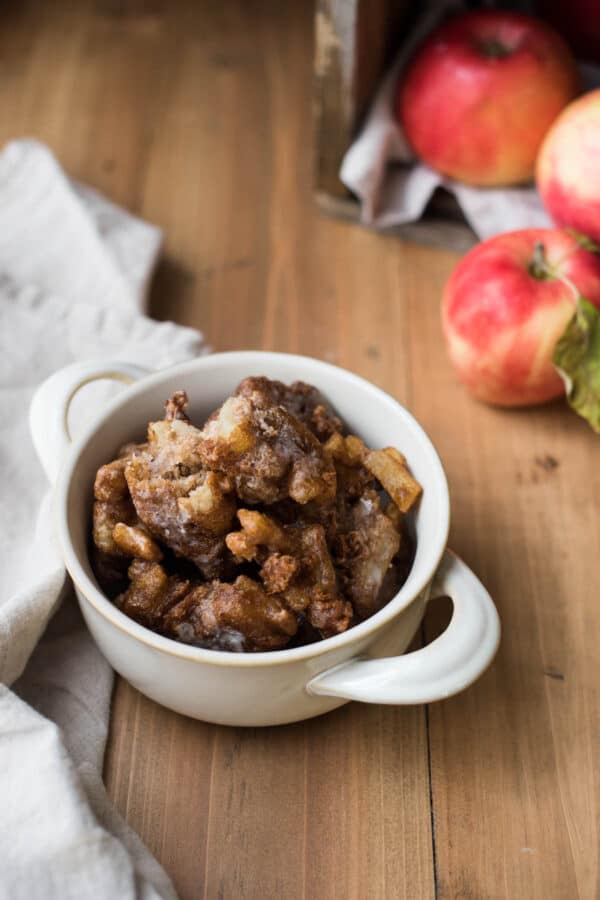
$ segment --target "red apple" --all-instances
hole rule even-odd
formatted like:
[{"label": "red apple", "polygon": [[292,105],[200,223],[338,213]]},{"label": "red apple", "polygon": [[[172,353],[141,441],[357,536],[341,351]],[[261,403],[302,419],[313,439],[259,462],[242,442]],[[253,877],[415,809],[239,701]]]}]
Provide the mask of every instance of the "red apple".
[{"label": "red apple", "polygon": [[479,10],[460,15],[443,24],[431,34],[413,60],[399,86],[396,104],[396,113],[416,154],[433,168],[463,182],[484,186],[508,185],[526,181],[533,176],[536,155],[546,131],[562,109],[578,92],[579,78],[573,56],[561,37],[542,21],[520,14],[497,10]]},{"label": "red apple", "polygon": [[553,125],[542,144],[537,163],[537,185],[544,204],[557,225],[572,227],[596,241],[600,242],[600,88],[582,96],[568,106]]},{"label": "red apple", "polygon": [[[576,296],[568,281],[589,301],[600,309],[600,257],[582,246],[572,234],[558,229],[526,229],[496,236],[476,246],[460,261],[446,285],[443,300],[443,327],[451,359],[461,380],[481,400],[497,405],[514,406],[536,404],[564,394],[565,388],[551,361],[553,350],[575,310]],[[538,258],[541,244],[547,271],[543,271]]]}]

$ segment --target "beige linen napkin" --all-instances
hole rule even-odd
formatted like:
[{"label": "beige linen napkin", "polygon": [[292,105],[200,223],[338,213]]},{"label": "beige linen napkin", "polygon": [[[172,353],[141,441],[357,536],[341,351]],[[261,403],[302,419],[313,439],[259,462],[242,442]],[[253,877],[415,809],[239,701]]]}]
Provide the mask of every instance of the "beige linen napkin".
[{"label": "beige linen napkin", "polygon": [[[160,248],[160,230],[138,220],[94,192],[68,180],[49,151],[35,141],[15,141],[0,154],[0,506],[2,529],[0,552],[0,898],[8,900],[113,900],[175,898],[169,878],[108,802],[100,779],[108,724],[113,673],[89,637],[67,581],[54,534],[50,494],[28,432],[28,407],[36,386],[56,369],[76,360],[118,358],[157,369],[207,351],[202,336],[193,330],[154,321],[143,315],[149,279]],[[101,397],[98,393],[79,404],[95,409]]]}]

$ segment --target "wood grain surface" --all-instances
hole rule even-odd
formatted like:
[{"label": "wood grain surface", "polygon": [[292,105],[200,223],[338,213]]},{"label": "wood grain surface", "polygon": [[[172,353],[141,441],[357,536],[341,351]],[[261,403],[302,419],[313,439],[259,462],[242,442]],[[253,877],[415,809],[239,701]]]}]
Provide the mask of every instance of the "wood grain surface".
[{"label": "wood grain surface", "polygon": [[504,636],[497,660],[477,685],[455,698],[431,706],[399,709],[349,705],[319,720],[276,729],[237,730],[194,722],[161,709],[122,682],[117,685],[105,775],[110,796],[171,874],[182,900],[498,900],[594,900],[600,896],[598,867],[600,779],[599,439],[560,404],[529,412],[502,412],[477,405],[456,384],[444,353],[439,323],[439,295],[457,256],[405,243],[317,215],[311,197],[312,127],[312,10],[309,4],[266,0],[189,3],[152,0],[4,4],[0,32],[0,139],[31,135],[49,143],[69,172],[165,229],[165,254],[153,286],[152,313],[202,328],[216,349],[264,348],[302,352],[346,366],[386,388],[415,413],[437,444],[448,473],[453,503],[452,545],[483,578],[498,604]]}]

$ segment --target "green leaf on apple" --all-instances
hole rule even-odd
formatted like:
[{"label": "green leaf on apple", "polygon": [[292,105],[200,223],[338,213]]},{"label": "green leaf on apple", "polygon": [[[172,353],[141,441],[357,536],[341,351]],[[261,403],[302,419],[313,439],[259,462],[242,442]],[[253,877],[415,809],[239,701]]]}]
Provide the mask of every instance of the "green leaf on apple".
[{"label": "green leaf on apple", "polygon": [[600,245],[587,236],[573,228],[567,228],[564,230],[573,237],[581,248],[596,253],[600,253]]},{"label": "green leaf on apple", "polygon": [[553,354],[553,362],[565,383],[568,401],[572,408],[587,421],[595,431],[600,433],[600,310],[580,295],[578,300],[576,310],[565,331],[556,344]]}]

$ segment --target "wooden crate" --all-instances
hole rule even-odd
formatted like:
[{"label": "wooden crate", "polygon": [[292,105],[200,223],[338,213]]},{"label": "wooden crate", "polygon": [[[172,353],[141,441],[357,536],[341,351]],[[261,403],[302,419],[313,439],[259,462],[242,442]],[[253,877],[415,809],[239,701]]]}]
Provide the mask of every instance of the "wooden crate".
[{"label": "wooden crate", "polygon": [[[341,182],[338,174],[343,156],[358,132],[382,76],[414,20],[419,3],[408,0],[317,0],[315,19],[315,98],[316,125],[315,195],[318,205],[324,212],[357,220],[360,214],[358,202]],[[442,190],[436,192],[421,220],[391,230],[407,238],[428,244],[464,251],[476,242],[476,237],[467,224],[454,198]]]}]

